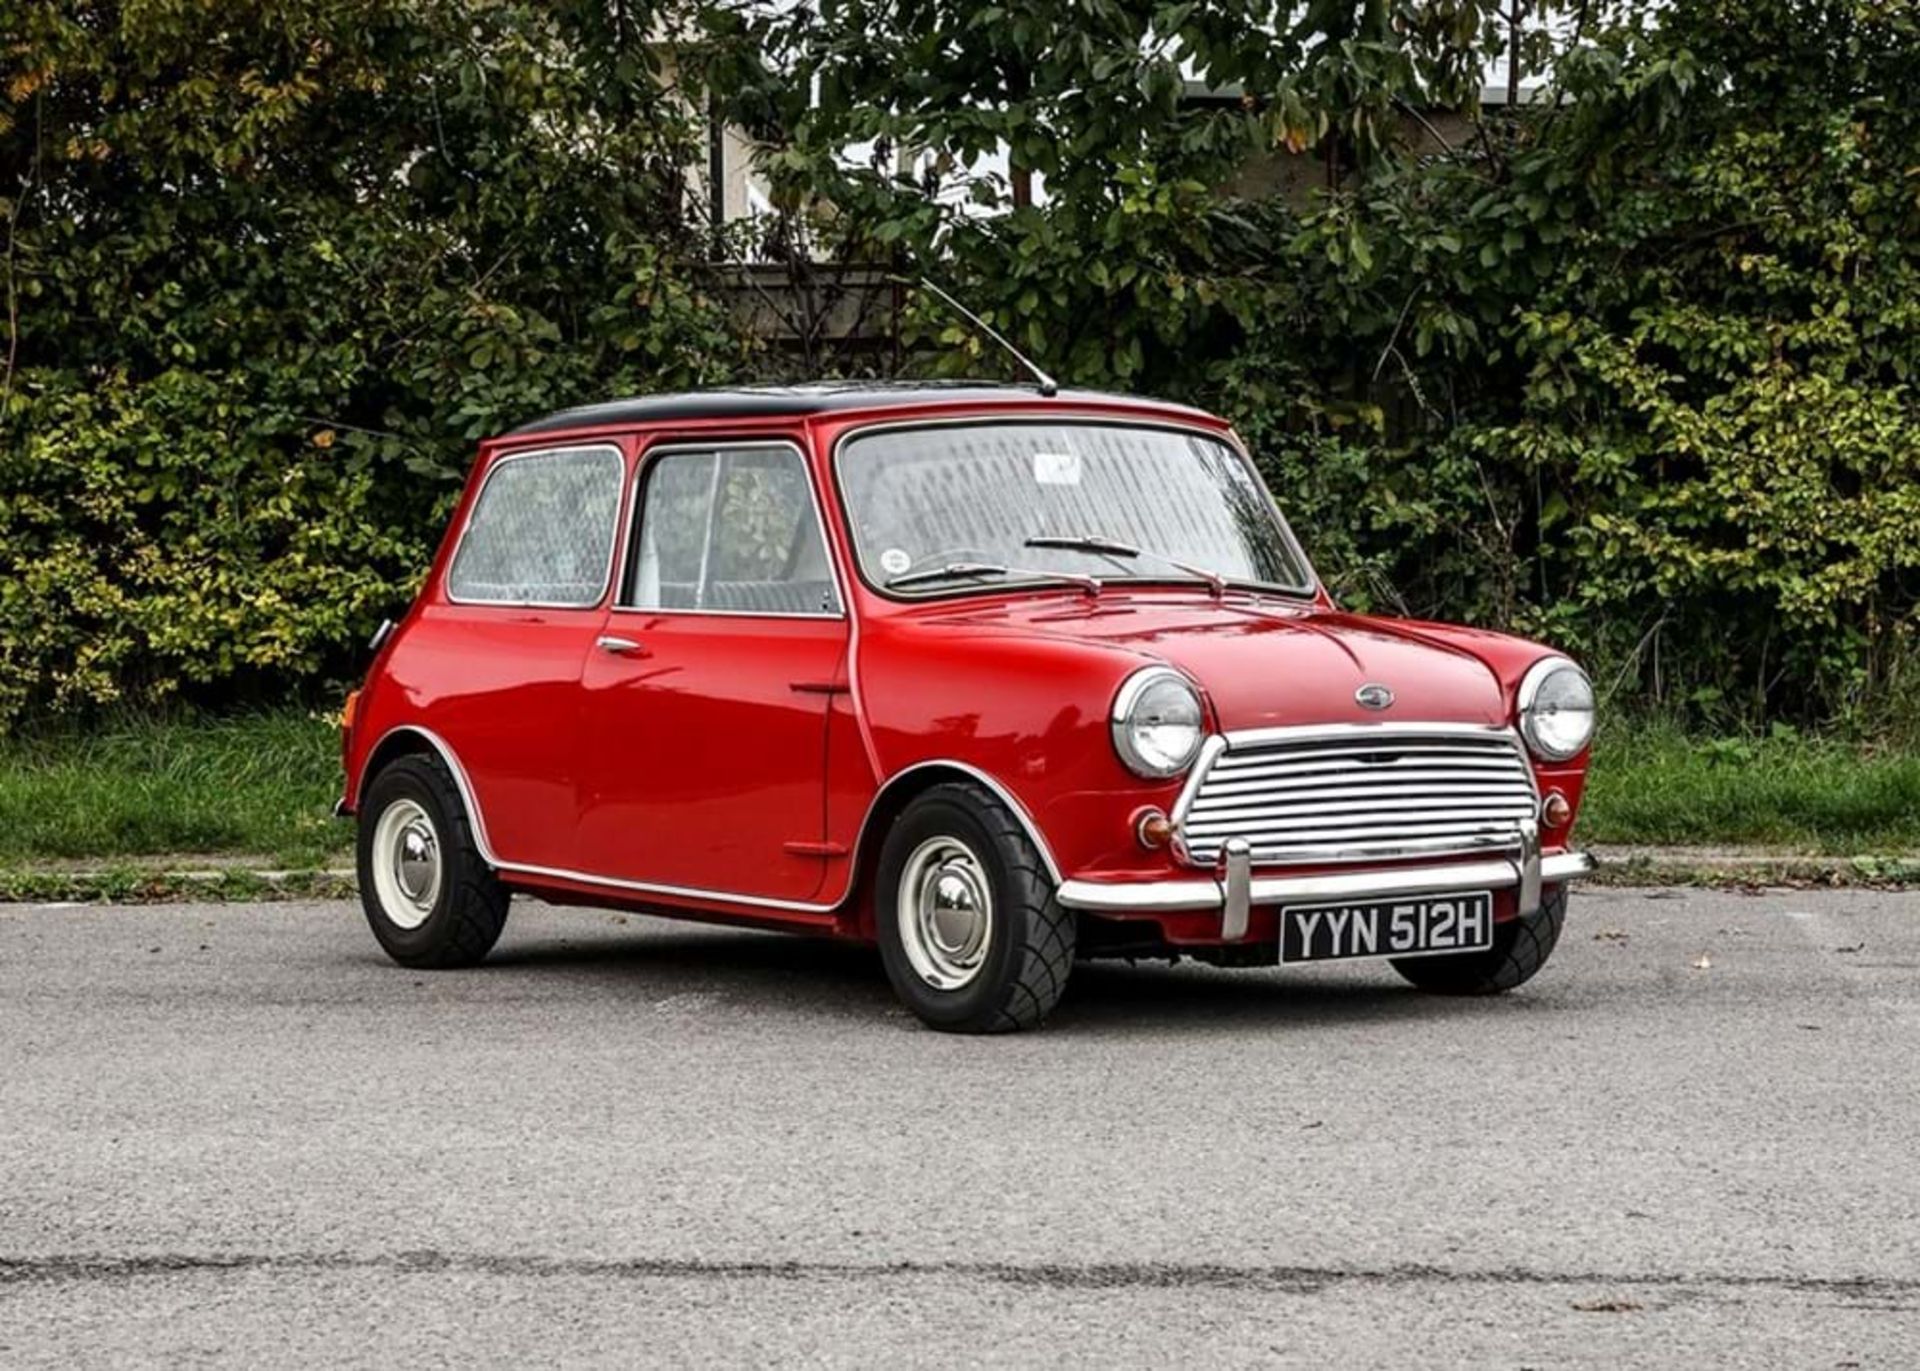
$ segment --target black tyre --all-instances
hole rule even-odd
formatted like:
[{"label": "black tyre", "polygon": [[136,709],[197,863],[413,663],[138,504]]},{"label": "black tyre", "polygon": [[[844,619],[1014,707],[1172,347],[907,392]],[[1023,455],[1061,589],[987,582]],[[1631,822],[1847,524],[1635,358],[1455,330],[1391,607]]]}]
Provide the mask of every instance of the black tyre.
[{"label": "black tyre", "polygon": [[1073,913],[1060,907],[1044,863],[1016,816],[986,787],[958,781],[935,786],[915,799],[892,826],[882,851],[876,885],[876,923],[883,962],[898,997],[930,1027],[952,1032],[1007,1032],[1041,1024],[1062,997],[1073,964],[1076,932]]},{"label": "black tyre", "polygon": [[1568,894],[1566,886],[1544,892],[1541,908],[1534,915],[1496,925],[1493,945],[1484,951],[1465,954],[1396,959],[1391,964],[1411,985],[1428,992],[1452,995],[1492,995],[1510,990],[1527,982],[1545,965],[1557,943],[1565,917]]},{"label": "black tyre", "polygon": [[357,846],[357,874],[363,908],[376,939],[396,962],[413,968],[453,968],[478,964],[499,938],[508,913],[509,893],[481,858],[459,792],[443,763],[436,756],[405,756],[378,772],[362,796]]}]

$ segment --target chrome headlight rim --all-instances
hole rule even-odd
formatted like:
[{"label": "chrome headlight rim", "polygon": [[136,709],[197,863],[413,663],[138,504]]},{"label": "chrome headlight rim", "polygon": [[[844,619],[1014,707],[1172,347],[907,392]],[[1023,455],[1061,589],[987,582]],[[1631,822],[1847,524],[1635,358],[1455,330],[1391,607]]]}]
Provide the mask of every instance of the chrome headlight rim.
[{"label": "chrome headlight rim", "polygon": [[[1206,714],[1203,698],[1197,685],[1183,673],[1171,667],[1157,665],[1140,668],[1125,679],[1115,695],[1110,713],[1110,731],[1115,751],[1128,771],[1146,780],[1169,780],[1186,773],[1199,755],[1206,738]],[[1192,744],[1175,763],[1157,763],[1141,754],[1134,736],[1134,713],[1146,691],[1163,684],[1171,684],[1184,691],[1192,700],[1196,722]]]},{"label": "chrome headlight rim", "polygon": [[1578,664],[1563,656],[1549,656],[1535,663],[1523,677],[1517,696],[1517,726],[1531,753],[1540,760],[1559,763],[1570,760],[1586,750],[1592,741],[1596,727],[1597,701],[1589,711],[1588,726],[1577,744],[1570,748],[1556,747],[1542,739],[1537,725],[1539,717],[1536,708],[1540,693],[1549,679],[1563,671],[1572,671],[1585,684],[1589,701],[1595,701],[1591,678]]}]

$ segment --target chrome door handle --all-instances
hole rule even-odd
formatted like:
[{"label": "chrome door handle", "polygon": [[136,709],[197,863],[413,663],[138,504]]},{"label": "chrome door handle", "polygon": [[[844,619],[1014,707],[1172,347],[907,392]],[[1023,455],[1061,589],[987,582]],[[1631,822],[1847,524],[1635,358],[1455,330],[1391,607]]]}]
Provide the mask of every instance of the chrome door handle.
[{"label": "chrome door handle", "polygon": [[610,635],[601,635],[596,640],[596,647],[603,651],[616,655],[644,655],[644,650],[639,642],[627,638]]}]

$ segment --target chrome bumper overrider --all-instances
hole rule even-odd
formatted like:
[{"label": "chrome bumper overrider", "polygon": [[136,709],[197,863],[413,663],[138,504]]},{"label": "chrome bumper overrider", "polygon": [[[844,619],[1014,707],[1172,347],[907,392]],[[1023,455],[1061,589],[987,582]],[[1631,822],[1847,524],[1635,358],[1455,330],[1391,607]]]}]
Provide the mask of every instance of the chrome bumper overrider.
[{"label": "chrome bumper overrider", "polygon": [[1244,843],[1228,843],[1219,876],[1144,882],[1065,881],[1057,894],[1062,905],[1098,913],[1133,914],[1221,909],[1221,937],[1229,942],[1245,937],[1251,907],[1287,903],[1388,898],[1403,895],[1517,888],[1520,911],[1527,915],[1539,909],[1542,888],[1582,877],[1593,870],[1593,858],[1580,852],[1540,855],[1536,834],[1526,833],[1520,849],[1491,859],[1363,871],[1343,871],[1295,876],[1253,876]]}]

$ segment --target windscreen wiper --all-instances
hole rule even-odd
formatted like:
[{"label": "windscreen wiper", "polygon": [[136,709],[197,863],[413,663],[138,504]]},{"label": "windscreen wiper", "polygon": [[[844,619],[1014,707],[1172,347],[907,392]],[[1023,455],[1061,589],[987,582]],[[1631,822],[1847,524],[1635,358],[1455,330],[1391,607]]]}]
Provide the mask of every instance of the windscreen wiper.
[{"label": "windscreen wiper", "polygon": [[1217,573],[1162,554],[1099,535],[1036,535],[1025,540],[1024,546],[1039,549],[1077,550],[1123,559],[1149,557],[1206,583],[1215,599],[1225,598],[1226,580]]},{"label": "windscreen wiper", "polygon": [[1078,586],[1091,596],[1099,596],[1103,583],[1095,577],[1070,573],[1015,567],[999,564],[964,561],[958,561],[920,571],[904,573],[890,578],[882,584],[890,589],[951,579],[992,578],[1015,576],[1039,580],[1067,582]]}]

